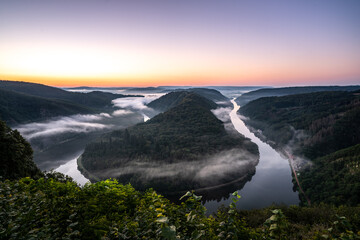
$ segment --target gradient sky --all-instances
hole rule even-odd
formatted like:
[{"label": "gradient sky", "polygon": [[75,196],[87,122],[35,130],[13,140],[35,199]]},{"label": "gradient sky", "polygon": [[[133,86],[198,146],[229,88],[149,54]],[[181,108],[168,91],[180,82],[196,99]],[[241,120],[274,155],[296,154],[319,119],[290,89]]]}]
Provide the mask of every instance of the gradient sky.
[{"label": "gradient sky", "polygon": [[161,0],[132,0],[124,1],[100,0],[96,1],[64,0],[0,0],[0,79],[29,81],[58,86],[146,86],[169,85],[295,85],[360,84],[360,0],[224,0],[185,0],[181,1]]}]

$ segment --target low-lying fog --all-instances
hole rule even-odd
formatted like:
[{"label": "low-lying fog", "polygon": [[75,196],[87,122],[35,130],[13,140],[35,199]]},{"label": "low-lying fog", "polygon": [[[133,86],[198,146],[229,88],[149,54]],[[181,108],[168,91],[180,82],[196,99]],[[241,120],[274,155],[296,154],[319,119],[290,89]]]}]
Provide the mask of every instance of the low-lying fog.
[{"label": "low-lying fog", "polygon": [[[163,93],[159,94],[145,94],[144,97],[128,97],[116,99],[112,101],[114,107],[112,111],[95,114],[80,114],[53,118],[45,121],[19,125],[15,127],[30,143],[34,151],[34,160],[41,170],[46,170],[55,169],[61,165],[63,165],[77,157],[83,152],[86,145],[97,137],[106,132],[127,127],[146,120],[155,115],[155,111],[147,107],[146,104],[163,95]],[[60,171],[63,169],[56,169]]]},{"label": "low-lying fog", "polygon": [[258,157],[244,150],[238,149],[232,149],[217,153],[217,154],[205,156],[200,160],[188,162],[188,161],[173,163],[150,162],[138,161],[134,161],[128,164],[127,166],[104,171],[94,171],[95,175],[107,178],[117,178],[127,174],[135,175],[139,178],[138,181],[146,182],[151,179],[158,179],[171,178],[183,181],[195,182],[203,186],[211,186],[224,183],[224,180],[230,181],[234,180],[234,174],[239,178],[245,175],[257,165],[258,161]]}]

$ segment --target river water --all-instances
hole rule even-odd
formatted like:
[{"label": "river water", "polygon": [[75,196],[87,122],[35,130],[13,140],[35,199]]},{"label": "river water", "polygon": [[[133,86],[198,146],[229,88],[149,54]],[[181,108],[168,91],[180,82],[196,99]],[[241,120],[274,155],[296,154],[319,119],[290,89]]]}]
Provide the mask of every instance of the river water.
[{"label": "river water", "polygon": [[[266,207],[274,203],[276,204],[297,205],[299,202],[298,193],[292,190],[293,185],[290,166],[288,160],[284,158],[269,145],[258,138],[252,133],[248,129],[237,113],[238,109],[240,108],[234,100],[232,100],[234,107],[230,114],[230,117],[235,129],[246,137],[251,139],[254,143],[258,145],[260,156],[259,163],[256,167],[256,172],[251,181],[247,182],[243,188],[238,191],[242,198],[237,203],[237,207],[243,209],[250,209]],[[223,204],[227,207],[231,202],[231,193],[230,195],[225,196],[219,201],[208,201],[203,205],[211,212],[215,211],[219,206]]]}]

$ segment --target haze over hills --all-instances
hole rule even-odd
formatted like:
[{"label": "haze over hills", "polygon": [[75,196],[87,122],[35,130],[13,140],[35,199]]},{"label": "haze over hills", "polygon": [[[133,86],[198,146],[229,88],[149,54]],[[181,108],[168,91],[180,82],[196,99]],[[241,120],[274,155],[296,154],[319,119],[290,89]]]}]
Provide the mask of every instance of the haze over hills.
[{"label": "haze over hills", "polygon": [[240,106],[243,106],[249,102],[257,99],[262,97],[281,96],[306,93],[326,91],[354,91],[360,89],[360,85],[356,85],[352,86],[314,86],[294,87],[272,88],[264,88],[253,91],[248,92],[243,94],[235,100]]},{"label": "haze over hills", "polygon": [[10,125],[14,125],[27,122],[44,120],[52,117],[59,116],[63,116],[77,114],[93,113],[96,111],[88,107],[75,104],[58,100],[48,99],[44,98],[0,89],[0,118],[8,124]]},{"label": "haze over hills", "polygon": [[[300,182],[304,182],[303,188],[313,202],[326,202],[334,204],[342,204],[346,199],[351,198],[348,202],[354,205],[359,203],[360,191],[359,179],[360,175],[359,166],[359,156],[357,148],[350,148],[360,143],[360,92],[359,90],[352,92],[348,91],[322,92],[275,97],[260,98],[251,102],[240,108],[239,112],[248,118],[244,120],[247,125],[251,127],[256,134],[262,136],[276,148],[294,152],[298,156],[304,156],[313,161],[314,167],[300,168],[305,174],[299,176]],[[346,183],[342,181],[337,180],[346,178]],[[320,168],[326,164],[326,168]]]},{"label": "haze over hills", "polygon": [[88,93],[80,93],[70,92],[57,88],[39,84],[24,82],[4,81],[0,81],[0,100],[1,104],[0,109],[0,118],[12,125],[17,124],[48,119],[52,117],[78,114],[93,113],[103,111],[106,109],[111,109],[112,107],[111,101],[116,98],[129,97],[134,95],[129,95],[115,94],[97,91]]},{"label": "haze over hills", "polygon": [[[246,176],[253,173],[258,158],[256,145],[236,132],[228,132],[221,121],[216,118],[210,110],[218,106],[213,102],[192,92],[184,92],[172,92],[156,100],[155,104],[150,104],[148,106],[162,104],[167,101],[172,107],[144,123],[139,124],[121,131],[116,131],[106,135],[97,141],[87,146],[81,158],[79,165],[88,177],[93,180],[105,179],[111,177],[119,179],[123,183],[130,182],[140,189],[151,187],[163,192],[181,191],[215,185],[232,181],[240,176]],[[223,166],[218,169],[216,168],[222,162]]]}]

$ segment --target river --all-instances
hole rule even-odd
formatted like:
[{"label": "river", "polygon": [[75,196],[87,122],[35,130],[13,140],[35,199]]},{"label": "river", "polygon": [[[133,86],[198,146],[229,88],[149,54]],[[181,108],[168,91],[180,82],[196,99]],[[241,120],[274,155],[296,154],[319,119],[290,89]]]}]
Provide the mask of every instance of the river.
[{"label": "river", "polygon": [[[269,145],[258,138],[252,133],[248,129],[237,113],[240,107],[233,99],[232,101],[231,101],[234,107],[230,114],[230,117],[235,129],[246,137],[251,139],[254,143],[258,145],[260,156],[259,163],[256,167],[256,173],[248,183],[241,189],[239,191],[241,198],[237,203],[237,207],[243,209],[250,209],[266,207],[274,203],[276,204],[297,205],[299,202],[298,193],[293,191],[292,179],[290,166],[288,160],[284,158]],[[212,212],[223,204],[227,207],[231,202],[231,193],[227,196],[225,196],[219,201],[208,201],[203,205],[209,210],[207,211]]]}]

